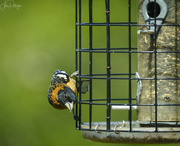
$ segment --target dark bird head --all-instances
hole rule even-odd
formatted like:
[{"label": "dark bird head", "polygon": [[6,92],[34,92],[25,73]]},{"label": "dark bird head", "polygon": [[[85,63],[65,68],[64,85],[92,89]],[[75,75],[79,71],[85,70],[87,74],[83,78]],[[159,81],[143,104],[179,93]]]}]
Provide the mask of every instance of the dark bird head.
[{"label": "dark bird head", "polygon": [[69,76],[65,71],[61,70],[56,70],[58,71],[55,71],[53,76],[51,80],[51,84],[60,84],[65,83],[66,84],[69,80]]},{"label": "dark bird head", "polygon": [[58,95],[58,102],[59,102],[63,105],[65,105],[71,112],[73,110],[74,104],[75,103],[77,102],[77,98],[73,91],[68,87],[64,87],[64,89],[63,90],[59,90]]}]

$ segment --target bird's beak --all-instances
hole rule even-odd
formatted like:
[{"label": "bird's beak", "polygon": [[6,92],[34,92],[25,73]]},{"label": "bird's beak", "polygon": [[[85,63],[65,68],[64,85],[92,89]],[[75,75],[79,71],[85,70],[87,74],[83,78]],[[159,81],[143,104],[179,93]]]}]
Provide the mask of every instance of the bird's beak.
[{"label": "bird's beak", "polygon": [[71,102],[66,102],[65,105],[70,111],[71,112],[72,112],[74,105],[74,103],[73,102],[69,103]]}]

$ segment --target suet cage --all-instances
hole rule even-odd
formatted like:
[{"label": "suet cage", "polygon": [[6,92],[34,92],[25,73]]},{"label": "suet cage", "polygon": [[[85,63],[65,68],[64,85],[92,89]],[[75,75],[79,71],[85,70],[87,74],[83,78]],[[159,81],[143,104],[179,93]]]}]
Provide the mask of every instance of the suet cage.
[{"label": "suet cage", "polygon": [[85,139],[98,142],[117,143],[180,143],[180,0],[101,0],[97,1],[91,0],[76,0],[76,9],[75,13],[76,17],[76,70],[80,70],[76,80],[80,83],[84,80],[89,80],[89,90],[87,94],[83,95],[80,90],[78,97],[78,102],[75,107],[75,113],[78,118],[76,122],[76,128],[82,130],[82,134]]}]

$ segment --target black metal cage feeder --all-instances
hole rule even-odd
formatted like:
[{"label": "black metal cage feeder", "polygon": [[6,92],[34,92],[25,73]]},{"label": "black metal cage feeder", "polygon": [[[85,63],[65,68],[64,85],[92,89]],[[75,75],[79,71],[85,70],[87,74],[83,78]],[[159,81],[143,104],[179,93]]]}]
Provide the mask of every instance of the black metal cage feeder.
[{"label": "black metal cage feeder", "polygon": [[[121,0],[117,1],[105,0],[100,0],[99,8],[96,8],[97,1],[89,0],[76,0],[76,70],[80,70],[77,79],[81,85],[83,79],[89,79],[89,90],[87,94],[83,95],[80,90],[78,97],[78,103],[76,104],[75,113],[79,118],[76,122],[76,128],[82,131],[84,138],[94,141],[100,142],[117,143],[180,143],[180,50],[180,0]],[[123,44],[120,39],[114,40],[119,32],[127,39],[125,45],[116,45],[115,48],[113,42],[118,41]],[[125,12],[117,12],[114,8],[117,2],[126,4]],[[132,18],[132,14],[135,13],[132,9],[133,4],[137,5],[137,22]],[[98,21],[97,13],[103,12],[104,21]],[[111,21],[110,16],[115,14],[121,17],[116,21]],[[137,57],[139,71],[135,71],[136,65],[133,60]],[[128,15],[126,21],[122,21],[121,16]],[[133,38],[137,34],[137,47]],[[101,116],[103,121],[96,121],[100,118]],[[95,41],[101,43],[96,46]],[[97,91],[101,92],[96,95]],[[124,58],[126,61],[122,61]]]}]

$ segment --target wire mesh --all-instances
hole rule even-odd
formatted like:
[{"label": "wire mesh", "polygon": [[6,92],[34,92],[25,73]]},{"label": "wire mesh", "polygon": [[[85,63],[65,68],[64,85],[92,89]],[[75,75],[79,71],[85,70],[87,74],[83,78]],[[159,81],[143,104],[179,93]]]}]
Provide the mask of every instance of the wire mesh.
[{"label": "wire mesh", "polygon": [[[132,21],[132,0],[125,0],[127,4],[128,21],[111,22],[110,16],[111,12],[110,8],[113,10],[110,5],[111,0],[103,0],[105,8],[104,7],[105,17],[106,22],[97,22],[93,21],[93,16],[96,15],[93,11],[94,5],[92,0],[88,0],[84,9],[88,9],[86,22],[83,21],[82,14],[83,5],[81,4],[85,1],[79,0],[75,0],[76,10],[75,8],[76,34],[75,38],[76,50],[76,70],[79,70],[79,75],[77,76],[77,80],[80,84],[85,79],[89,79],[89,90],[88,94],[84,100],[80,87],[80,90],[78,96],[78,102],[76,105],[76,115],[80,118],[76,123],[76,128],[80,130],[93,131],[97,130],[98,126],[94,126],[93,120],[94,122],[93,115],[97,112],[101,112],[92,110],[97,106],[105,106],[104,110],[106,111],[105,123],[106,127],[105,129],[98,129],[98,131],[115,132],[112,126],[112,113],[111,108],[113,105],[124,106],[129,106],[129,111],[127,112],[128,122],[128,128],[125,130],[116,130],[116,132],[180,132],[179,129],[172,131],[165,129],[158,129],[164,125],[168,126],[169,122],[161,123],[158,122],[158,106],[180,106],[180,104],[159,104],[158,101],[157,88],[158,90],[158,80],[164,80],[168,81],[173,80],[180,80],[179,76],[171,78],[157,77],[157,53],[174,53],[178,54],[180,51],[174,50],[165,51],[161,51],[157,50],[157,35],[152,34],[151,36],[154,37],[153,42],[153,50],[145,51],[139,51],[132,43],[132,38],[133,34],[132,29],[142,26],[146,27],[149,26],[153,26],[155,31],[157,27],[169,26],[167,27],[179,27],[180,24],[156,24],[156,17],[154,17],[154,24],[138,24]],[[146,53],[154,55],[154,77],[145,78],[143,77],[137,78],[134,71],[132,71],[132,58],[134,54],[136,55],[140,53]],[[154,107],[155,118],[155,122],[149,122],[149,125],[155,129],[151,130],[146,129],[138,130],[134,130],[133,125],[133,113],[132,106],[139,106],[137,107],[145,106],[149,106]],[[133,87],[134,89],[133,81],[139,80],[149,80],[154,81],[154,91],[155,103],[149,104],[140,104],[136,102],[137,100],[132,93]],[[127,47],[112,47],[111,40],[111,30],[113,27],[128,28],[127,34],[127,41],[128,43]],[[126,72],[122,73],[119,72],[115,73],[110,72],[112,68],[111,66],[112,54],[127,54],[127,60],[125,64],[128,68]],[[114,80],[127,81],[128,87],[128,95],[123,98],[112,98],[112,81]],[[106,56],[106,65],[105,72],[96,73],[92,70],[94,65],[93,58],[95,54],[100,55],[102,54]],[[95,47],[93,46],[95,34],[93,34],[95,28],[99,29],[103,27],[106,32],[105,34],[106,42],[105,46]],[[94,84],[93,80],[100,80],[105,81],[106,86],[104,98],[95,98],[95,93],[93,89]],[[83,123],[82,115],[83,109],[82,105],[87,105],[88,107],[86,114],[89,117],[87,123]],[[83,56],[88,57],[88,68],[85,72],[82,67],[86,68],[83,64]],[[84,37],[88,37],[88,44],[86,47],[82,47]],[[154,0],[154,16],[156,16],[157,10],[156,0]],[[84,35],[83,30],[84,28],[88,29],[87,34],[88,35]],[[179,127],[180,123],[175,121],[175,127]],[[117,103],[112,101],[118,101]]]}]

